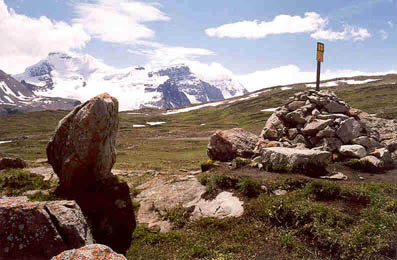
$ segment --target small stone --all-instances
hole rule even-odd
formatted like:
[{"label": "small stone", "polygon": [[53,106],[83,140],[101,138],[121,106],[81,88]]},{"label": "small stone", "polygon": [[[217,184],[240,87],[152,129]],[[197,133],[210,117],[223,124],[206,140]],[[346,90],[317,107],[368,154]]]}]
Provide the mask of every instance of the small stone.
[{"label": "small stone", "polygon": [[278,189],[276,190],[274,190],[273,193],[274,194],[277,196],[282,196],[287,194],[287,191],[286,190]]}]

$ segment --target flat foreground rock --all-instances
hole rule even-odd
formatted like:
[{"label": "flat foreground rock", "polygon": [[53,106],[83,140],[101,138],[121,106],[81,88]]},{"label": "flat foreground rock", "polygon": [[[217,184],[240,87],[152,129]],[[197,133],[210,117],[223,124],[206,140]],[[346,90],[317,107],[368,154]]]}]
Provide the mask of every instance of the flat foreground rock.
[{"label": "flat foreground rock", "polygon": [[202,199],[198,202],[192,214],[192,219],[198,219],[202,217],[213,217],[218,218],[235,217],[239,217],[243,214],[244,210],[243,206],[243,202],[241,201],[230,192],[220,192],[215,199],[211,201]]},{"label": "flat foreground rock", "polygon": [[104,245],[98,244],[92,244],[94,245],[89,245],[81,248],[65,251],[54,257],[50,260],[127,260],[123,255],[117,254],[110,248]]},{"label": "flat foreground rock", "polygon": [[39,257],[48,256],[48,258],[68,249],[76,248],[93,243],[91,232],[81,211],[79,206],[73,201],[30,202],[26,197],[5,197],[0,200],[0,248],[1,256],[17,259],[24,257]]},{"label": "flat foreground rock", "polygon": [[277,171],[300,172],[304,173],[306,172],[312,174],[318,170],[323,170],[332,161],[332,157],[331,153],[325,151],[311,150],[304,150],[292,148],[278,147],[272,147],[263,149],[262,154],[262,163],[270,170]]}]

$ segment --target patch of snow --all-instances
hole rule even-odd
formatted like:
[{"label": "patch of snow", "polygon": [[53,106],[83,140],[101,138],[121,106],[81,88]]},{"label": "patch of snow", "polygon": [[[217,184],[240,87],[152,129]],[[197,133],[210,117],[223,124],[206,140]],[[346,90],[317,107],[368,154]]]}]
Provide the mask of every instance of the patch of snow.
[{"label": "patch of snow", "polygon": [[10,143],[14,141],[0,141],[0,144]]},{"label": "patch of snow", "polygon": [[340,82],[346,83],[350,85],[363,84],[376,81],[378,81],[381,79],[374,79],[360,80],[356,80],[352,79],[354,80],[340,80]]},{"label": "patch of snow", "polygon": [[135,124],[134,123],[133,128],[139,128],[146,127],[146,125]]},{"label": "patch of snow", "polygon": [[4,98],[8,100],[10,103],[14,103],[14,101],[7,96],[4,96]]},{"label": "patch of snow", "polygon": [[281,90],[289,90],[293,88],[290,87],[281,87]]},{"label": "patch of snow", "polygon": [[220,102],[209,103],[201,105],[190,107],[174,110],[168,111],[164,113],[163,114],[163,115],[167,115],[180,113],[187,112],[199,109],[206,107],[215,107],[225,103],[225,101],[218,101]]},{"label": "patch of snow", "polygon": [[165,122],[147,122],[145,123],[151,126],[161,125],[167,123]]},{"label": "patch of snow", "polygon": [[279,108],[269,108],[261,110],[261,112],[273,112],[277,110]]},{"label": "patch of snow", "polygon": [[202,124],[199,125],[201,126],[205,126],[207,124],[204,123]]},{"label": "patch of snow", "polygon": [[[323,87],[331,87],[338,86],[338,85],[337,81],[330,81],[332,82],[320,83],[320,88]],[[317,87],[316,86],[316,84],[306,84],[306,87],[313,88]]]},{"label": "patch of snow", "polygon": [[191,104],[197,104],[201,103],[199,100],[198,101],[194,95],[191,95],[189,94],[185,91],[182,92],[187,96],[187,97],[189,100]]}]

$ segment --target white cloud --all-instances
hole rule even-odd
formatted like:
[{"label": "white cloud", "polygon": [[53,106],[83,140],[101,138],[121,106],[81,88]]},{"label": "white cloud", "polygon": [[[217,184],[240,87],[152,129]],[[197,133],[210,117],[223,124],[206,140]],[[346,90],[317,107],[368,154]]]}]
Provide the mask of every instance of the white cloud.
[{"label": "white cloud", "polygon": [[202,56],[208,56],[216,54],[210,50],[206,49],[198,48],[193,48],[179,47],[167,46],[161,45],[156,48],[152,49],[141,49],[135,50],[131,49],[127,52],[134,54],[142,55],[147,57],[149,61],[149,66],[165,66],[173,64],[185,63],[193,61]]},{"label": "white cloud", "polygon": [[391,21],[389,21],[387,22],[390,27],[391,28],[395,27],[394,26],[393,22]]},{"label": "white cloud", "polygon": [[388,33],[386,31],[382,30],[379,31],[379,32],[381,35],[382,40],[384,40],[388,39]]},{"label": "white cloud", "polygon": [[356,28],[349,26],[345,26],[343,31],[340,32],[336,32],[331,30],[319,30],[311,34],[311,37],[318,40],[327,40],[332,41],[341,40],[345,40],[362,41],[372,36],[371,35],[367,29],[361,28],[360,27]]},{"label": "white cloud", "polygon": [[96,0],[93,2],[79,2],[74,4],[74,11],[78,17],[73,20],[74,23],[81,24],[94,37],[106,42],[121,43],[133,43],[140,39],[152,38],[156,33],[143,23],[157,21],[167,21],[171,19],[158,9],[158,5],[125,0]]},{"label": "white cloud", "polygon": [[270,35],[292,33],[311,33],[312,38],[332,41],[339,40],[345,40],[362,41],[371,36],[367,29],[358,27],[344,26],[344,30],[340,32],[337,32],[327,29],[328,22],[328,18],[323,18],[318,14],[314,12],[306,12],[304,17],[297,16],[283,15],[276,16],[273,20],[268,22],[264,21],[260,22],[256,20],[252,21],[244,21],[222,25],[215,28],[209,28],[205,30],[206,34],[211,37],[226,38],[224,37],[235,38],[240,38],[255,39],[264,38]]},{"label": "white cloud", "polygon": [[0,68],[6,72],[12,74],[22,72],[26,67],[31,65],[47,55],[51,51],[68,51],[72,49],[79,49],[84,47],[86,43],[90,40],[90,36],[85,32],[81,25],[70,25],[64,22],[59,22],[51,20],[44,16],[37,19],[18,14],[12,9],[8,9],[4,0],[0,0],[0,58]]},{"label": "white cloud", "polygon": [[225,37],[236,38],[244,38],[253,39],[264,38],[269,35],[276,34],[312,32],[321,29],[327,25],[328,20],[323,18],[318,14],[314,12],[308,12],[302,17],[298,16],[282,15],[276,16],[271,22],[264,21],[260,22],[256,20],[254,21],[243,21],[224,25],[214,28],[205,29],[207,36],[223,38]]},{"label": "white cloud", "polygon": [[[298,66],[294,65],[288,65],[270,69],[269,70],[257,71],[253,73],[242,75],[237,76],[237,78],[244,86],[248,91],[253,91],[274,86],[308,82],[314,82],[316,78],[316,72],[312,71],[302,71]],[[382,75],[394,73],[397,73],[397,71],[373,72],[367,72],[355,70],[327,70],[321,74],[321,80],[333,79],[343,77],[350,77],[362,75]]]}]

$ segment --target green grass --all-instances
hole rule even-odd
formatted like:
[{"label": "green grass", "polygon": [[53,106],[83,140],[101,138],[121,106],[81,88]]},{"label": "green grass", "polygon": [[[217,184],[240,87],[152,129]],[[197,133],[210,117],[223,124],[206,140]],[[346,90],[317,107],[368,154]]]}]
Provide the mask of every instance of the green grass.
[{"label": "green grass", "polygon": [[44,190],[49,189],[53,186],[49,181],[44,181],[42,176],[35,175],[25,170],[19,169],[8,169],[0,171],[0,195],[11,196],[20,196],[25,192],[29,190]]}]

